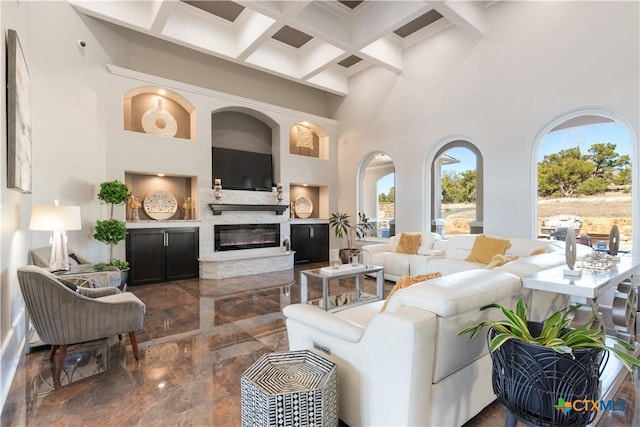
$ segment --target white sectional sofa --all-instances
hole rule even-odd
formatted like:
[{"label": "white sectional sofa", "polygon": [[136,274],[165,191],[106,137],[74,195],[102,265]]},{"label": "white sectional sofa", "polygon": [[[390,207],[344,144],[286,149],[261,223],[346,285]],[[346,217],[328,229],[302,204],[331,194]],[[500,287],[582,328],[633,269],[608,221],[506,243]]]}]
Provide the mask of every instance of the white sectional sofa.
[{"label": "white sectional sofa", "polygon": [[452,274],[420,283],[396,292],[390,299],[385,312],[380,312],[382,301],[355,306],[336,312],[327,312],[308,304],[295,304],[284,307],[290,350],[311,349],[338,364],[339,418],[351,426],[461,426],[495,399],[491,383],[492,364],[485,338],[479,337],[471,341],[468,336],[457,336],[462,328],[499,315],[496,310],[480,311],[480,307],[493,302],[513,306],[522,292],[520,278],[513,274],[498,270],[476,269]]},{"label": "white sectional sofa", "polygon": [[[511,244],[506,254],[517,255],[518,259],[489,270],[485,264],[466,261],[476,236],[451,236],[446,242],[432,235],[431,253],[419,254],[398,254],[379,245],[366,247],[364,262],[393,267],[391,277],[409,274],[414,275],[439,270],[445,275],[397,291],[389,300],[386,309],[381,313],[382,301],[353,306],[334,312],[326,312],[308,304],[295,304],[284,307],[290,350],[311,349],[337,363],[339,380],[339,418],[351,426],[461,426],[495,399],[491,383],[492,363],[485,338],[479,337],[472,341],[466,336],[456,335],[462,328],[498,315],[497,310],[479,311],[480,307],[492,303],[498,303],[513,307],[520,296],[524,296],[528,303],[532,320],[541,320],[570,302],[566,296],[543,292],[532,293],[522,288],[521,278],[537,271],[564,264],[564,243],[531,239],[509,239]],[[530,254],[543,248],[546,252],[535,256]]]},{"label": "white sectional sofa", "polygon": [[[401,276],[415,276],[437,271],[445,275],[461,271],[487,267],[482,263],[466,261],[470,254],[477,235],[454,235],[443,241],[438,233],[422,233],[422,241],[416,254],[401,253],[397,251],[400,236],[394,236],[390,238],[388,243],[366,245],[362,247],[362,253],[363,263],[383,266],[385,270],[385,280],[397,281]],[[552,258],[548,261],[559,266],[564,260],[564,242],[560,241],[502,237],[510,241],[511,246],[506,250],[505,255],[520,257],[507,268],[515,268],[517,264],[522,263],[524,269],[522,273],[526,272],[526,265],[531,263],[530,255],[540,248],[549,254],[553,254],[563,257],[560,259]],[[529,273],[537,271],[535,265]],[[536,259],[534,264],[542,260]]]}]

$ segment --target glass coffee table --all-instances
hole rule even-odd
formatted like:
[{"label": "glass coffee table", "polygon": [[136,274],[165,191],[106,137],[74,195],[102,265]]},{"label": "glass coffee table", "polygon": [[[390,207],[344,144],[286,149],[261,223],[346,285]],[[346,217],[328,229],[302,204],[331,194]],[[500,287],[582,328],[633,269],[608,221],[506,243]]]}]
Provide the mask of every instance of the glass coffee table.
[{"label": "glass coffee table", "polygon": [[[300,271],[301,299],[301,303],[317,303],[322,309],[326,311],[330,309],[334,310],[355,304],[374,301],[383,299],[384,285],[384,268],[380,266],[359,264],[355,265],[351,264],[346,264],[336,267],[326,267]],[[330,280],[335,279],[346,279],[349,278],[355,278],[355,291],[341,294],[335,296],[335,301],[329,301],[329,288]],[[376,273],[376,294],[372,295],[361,292],[360,285],[362,276]],[[309,300],[309,293],[308,282],[310,278],[322,280],[322,299]]]}]

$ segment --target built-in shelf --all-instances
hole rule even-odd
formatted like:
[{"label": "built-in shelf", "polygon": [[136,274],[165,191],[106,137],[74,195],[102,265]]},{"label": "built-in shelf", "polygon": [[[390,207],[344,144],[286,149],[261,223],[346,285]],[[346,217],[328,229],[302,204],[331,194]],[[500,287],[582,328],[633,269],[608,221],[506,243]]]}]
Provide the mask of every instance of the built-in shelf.
[{"label": "built-in shelf", "polygon": [[288,205],[263,205],[251,204],[253,205],[245,204],[208,204],[212,210],[214,215],[221,215],[223,211],[274,211],[278,215],[282,215],[285,210],[288,209]]}]

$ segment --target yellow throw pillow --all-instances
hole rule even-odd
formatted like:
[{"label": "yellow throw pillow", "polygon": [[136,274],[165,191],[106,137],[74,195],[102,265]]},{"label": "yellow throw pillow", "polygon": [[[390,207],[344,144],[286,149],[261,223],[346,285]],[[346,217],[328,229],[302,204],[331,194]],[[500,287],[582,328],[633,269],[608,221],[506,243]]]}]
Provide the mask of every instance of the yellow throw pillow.
[{"label": "yellow throw pillow", "polygon": [[530,254],[530,256],[536,256],[534,255],[544,254],[546,253],[546,249],[544,248],[540,248],[533,250]]},{"label": "yellow throw pillow", "polygon": [[494,255],[499,254],[504,255],[505,252],[511,245],[509,240],[490,237],[483,234],[476,236],[470,255],[466,259],[466,261],[477,262],[488,264],[490,263]]},{"label": "yellow throw pillow", "polygon": [[386,309],[387,305],[390,300],[391,296],[397,291],[404,288],[411,286],[411,285],[442,276],[441,272],[434,272],[426,274],[415,276],[403,276],[397,281],[395,285],[391,291],[388,295],[380,311],[382,312]]},{"label": "yellow throw pillow", "polygon": [[412,254],[416,254],[421,242],[422,236],[423,235],[419,234],[401,232],[398,244],[396,248],[396,252],[401,253]]},{"label": "yellow throw pillow", "polygon": [[518,256],[514,255],[507,255],[497,254],[493,256],[491,260],[487,265],[486,269],[493,269],[497,267],[501,266],[507,263],[515,260],[519,258]]}]

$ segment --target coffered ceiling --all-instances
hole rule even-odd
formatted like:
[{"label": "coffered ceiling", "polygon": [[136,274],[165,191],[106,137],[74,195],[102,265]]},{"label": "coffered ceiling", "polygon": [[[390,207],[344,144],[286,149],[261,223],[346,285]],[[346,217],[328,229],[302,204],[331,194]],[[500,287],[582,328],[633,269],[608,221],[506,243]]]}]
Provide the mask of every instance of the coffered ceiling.
[{"label": "coffered ceiling", "polygon": [[377,0],[351,1],[326,0],[320,1],[227,1],[149,0],[90,1],[68,0],[78,12],[220,58],[341,95],[347,94],[349,76],[371,66],[383,67],[397,73],[403,70],[403,50],[443,29],[452,25],[462,28],[471,37],[481,37],[484,33],[484,10],[496,1],[453,0],[439,1],[410,0],[406,1],[381,1]]}]

